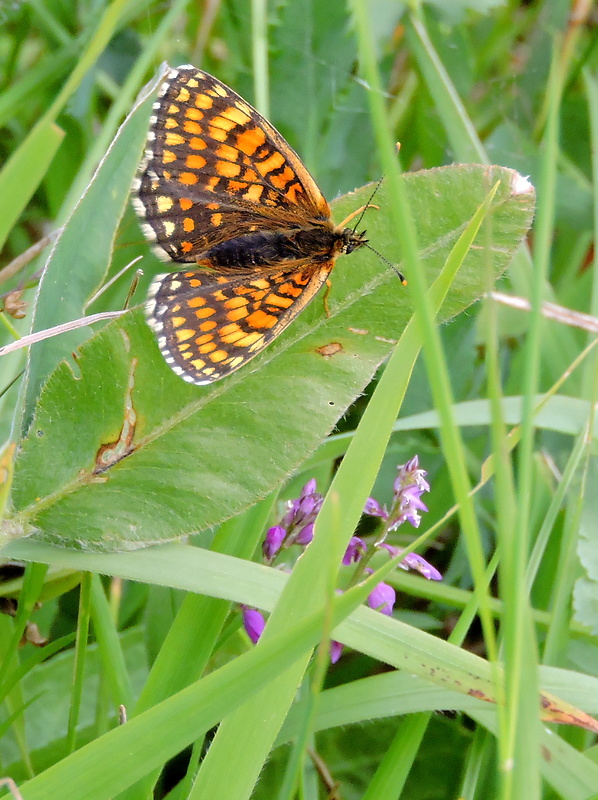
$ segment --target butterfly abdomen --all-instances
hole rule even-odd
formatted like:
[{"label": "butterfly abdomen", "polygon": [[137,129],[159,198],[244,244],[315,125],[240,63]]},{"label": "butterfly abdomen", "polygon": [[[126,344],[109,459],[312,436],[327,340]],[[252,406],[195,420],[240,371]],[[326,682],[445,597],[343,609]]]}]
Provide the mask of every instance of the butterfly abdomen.
[{"label": "butterfly abdomen", "polygon": [[220,267],[245,269],[275,265],[284,269],[284,262],[306,259],[313,263],[325,262],[335,258],[342,250],[343,242],[341,237],[330,225],[286,231],[266,231],[253,233],[227,240],[216,245],[198,257],[199,263],[207,263],[213,269]]}]

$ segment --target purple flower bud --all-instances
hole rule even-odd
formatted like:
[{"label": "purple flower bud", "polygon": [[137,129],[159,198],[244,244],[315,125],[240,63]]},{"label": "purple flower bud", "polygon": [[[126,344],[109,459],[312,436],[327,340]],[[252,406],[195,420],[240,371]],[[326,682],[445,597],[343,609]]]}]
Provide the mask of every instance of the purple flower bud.
[{"label": "purple flower bud", "polygon": [[316,514],[322,502],[318,503],[320,496],[316,494],[310,494],[300,499],[297,513],[296,514],[296,523],[304,519],[308,519],[315,512]]},{"label": "purple flower bud", "polygon": [[296,515],[299,508],[299,499],[296,499],[288,501],[287,506],[287,511],[282,520],[281,525],[287,529],[291,527],[294,521]]},{"label": "purple flower bud", "polygon": [[[437,570],[428,562],[419,555],[415,553],[407,553],[399,565],[403,570],[413,569],[417,571],[429,580],[442,580],[442,574]],[[392,559],[405,551],[401,548],[395,547],[389,544],[383,543],[379,547],[386,549]]]},{"label": "purple flower bud", "polygon": [[409,553],[404,557],[404,562],[408,567],[421,573],[426,579],[438,581],[443,579],[440,572],[433,567],[430,563],[417,554],[413,553]]},{"label": "purple flower bud", "polygon": [[279,551],[287,535],[287,530],[283,527],[279,525],[268,528],[266,536],[262,548],[263,554],[267,561],[271,561]]},{"label": "purple flower bud", "polygon": [[366,501],[363,513],[370,516],[379,517],[386,519],[388,518],[388,514],[385,508],[380,505],[376,499],[369,497]]},{"label": "purple flower bud", "polygon": [[391,616],[396,598],[395,590],[388,584],[381,582],[373,590],[368,597],[368,605],[373,609],[377,610],[386,615]]},{"label": "purple flower bud", "polygon": [[339,642],[331,639],[330,646],[330,660],[332,664],[337,663],[342,653],[343,645]]},{"label": "purple flower bud", "polygon": [[342,562],[343,565],[347,566],[353,563],[359,562],[367,550],[367,547],[363,540],[358,537],[353,536],[350,541],[343,557]]},{"label": "purple flower bud", "polygon": [[312,478],[305,484],[300,493],[300,500],[307,496],[315,493],[317,488],[316,479]]},{"label": "purple flower bud", "polygon": [[314,534],[314,523],[310,523],[301,529],[294,539],[294,543],[305,546],[311,542],[313,538]]},{"label": "purple flower bud", "polygon": [[244,606],[242,606],[243,620],[243,624],[248,635],[252,642],[256,645],[265,627],[265,621],[261,613],[255,609]]}]

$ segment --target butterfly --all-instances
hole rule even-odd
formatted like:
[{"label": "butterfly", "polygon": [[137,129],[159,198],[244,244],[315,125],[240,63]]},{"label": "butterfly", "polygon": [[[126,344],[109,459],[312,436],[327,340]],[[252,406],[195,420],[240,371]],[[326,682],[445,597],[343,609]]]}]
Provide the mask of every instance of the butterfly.
[{"label": "butterfly", "polygon": [[153,109],[145,153],[134,187],[134,203],[144,231],[160,258],[188,265],[179,270],[156,276],[150,287],[146,305],[146,319],[156,335],[160,351],[171,369],[189,383],[200,385],[217,381],[241,367],[262,350],[292,322],[328,279],[337,258],[368,244],[365,235],[345,225],[364,209],[358,210],[337,227],[332,221],[329,205],[299,157],[274,127],[241,97],[215,77],[188,64],[169,71]]}]

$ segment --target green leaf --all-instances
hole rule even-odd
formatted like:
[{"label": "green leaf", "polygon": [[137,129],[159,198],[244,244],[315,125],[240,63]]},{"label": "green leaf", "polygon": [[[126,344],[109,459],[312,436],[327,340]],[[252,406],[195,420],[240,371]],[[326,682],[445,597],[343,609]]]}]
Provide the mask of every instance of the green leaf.
[{"label": "green leaf", "polygon": [[[60,364],[42,391],[35,417],[16,462],[13,489],[14,516],[5,529],[12,536],[33,532],[43,540],[104,549],[135,547],[202,530],[242,511],[290,474],[316,447],[369,381],[411,316],[409,296],[394,274],[372,254],[359,252],[334,267],[329,319],[317,298],[284,334],[245,368],[211,387],[188,386],[166,367],[139,309],[110,325],[80,348],[77,360],[80,375],[74,376],[68,364]],[[444,321],[463,310],[483,292],[485,259],[491,258],[498,275],[507,265],[528,229],[533,211],[533,193],[511,194],[516,173],[507,169],[467,165],[442,168],[405,176],[422,255],[431,280],[438,274],[457,239],[497,179],[502,181],[490,214],[456,278],[439,316]],[[401,249],[394,239],[383,187],[375,197],[381,210],[367,212],[370,242],[398,264]],[[369,199],[370,186],[340,200],[334,211],[339,219]],[[409,276],[409,264],[400,267]]]}]

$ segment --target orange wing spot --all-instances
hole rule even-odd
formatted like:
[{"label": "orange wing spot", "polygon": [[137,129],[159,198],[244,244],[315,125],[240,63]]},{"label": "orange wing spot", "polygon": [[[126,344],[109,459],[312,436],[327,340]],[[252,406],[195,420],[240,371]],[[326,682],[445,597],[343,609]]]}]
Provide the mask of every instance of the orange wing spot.
[{"label": "orange wing spot", "polygon": [[244,192],[243,197],[248,200],[254,202],[259,201],[264,190],[264,186],[258,184],[254,184],[248,188],[246,192]]},{"label": "orange wing spot", "polygon": [[226,110],[220,113],[222,117],[233,122],[233,125],[246,125],[250,121],[251,117],[250,115],[246,113],[237,106],[226,108]]},{"label": "orange wing spot", "polygon": [[193,137],[189,142],[190,148],[194,150],[202,150],[207,148],[206,142],[202,139],[197,137]]},{"label": "orange wing spot", "polygon": [[211,216],[210,221],[213,226],[218,227],[221,225],[222,221],[222,216],[224,216],[220,213],[216,213],[212,215]]},{"label": "orange wing spot", "polygon": [[207,354],[211,352],[217,348],[217,344],[212,341],[210,341],[198,347],[199,352],[202,354]]},{"label": "orange wing spot", "polygon": [[254,304],[259,304],[267,294],[268,289],[262,289],[264,290],[254,291],[251,295],[251,299]]},{"label": "orange wing spot", "polygon": [[[185,345],[178,348],[179,350],[180,355],[186,360],[187,360],[193,356],[193,350],[188,349],[189,345]],[[183,346],[188,351],[186,352],[180,352],[183,350]]]},{"label": "orange wing spot", "polygon": [[214,190],[218,185],[220,181],[221,180],[219,176],[212,176],[208,181],[206,185],[206,189],[210,191],[214,191]]},{"label": "orange wing spot", "polygon": [[196,108],[192,107],[188,107],[185,111],[185,117],[191,120],[198,121],[204,118],[203,112]]},{"label": "orange wing spot", "polygon": [[273,185],[278,188],[283,189],[296,177],[292,169],[287,165],[281,174],[273,175],[270,179]]},{"label": "orange wing spot", "polygon": [[156,204],[159,212],[164,213],[170,210],[174,203],[172,198],[167,196],[158,196],[156,199]]},{"label": "orange wing spot", "polygon": [[293,302],[292,298],[287,297],[283,297],[277,294],[269,294],[265,299],[265,303],[270,305],[277,306],[283,308],[288,308]]},{"label": "orange wing spot", "polygon": [[251,107],[240,98],[235,101],[235,107],[250,117],[252,116],[252,111]]},{"label": "orange wing spot", "polygon": [[200,371],[206,366],[206,362],[204,360],[200,359],[194,359],[191,363],[196,370]]},{"label": "orange wing spot", "polygon": [[[168,181],[172,179],[172,174],[168,171],[164,170],[163,173],[164,180]],[[155,187],[152,181],[152,188],[156,188],[157,188],[157,182]]]},{"label": "orange wing spot", "polygon": [[225,302],[228,298],[226,294],[221,290],[217,290],[213,292],[213,297],[217,302],[221,303]]},{"label": "orange wing spot", "polygon": [[248,311],[246,306],[243,306],[230,311],[229,311],[226,318],[232,322],[243,319],[248,316]]},{"label": "orange wing spot", "polygon": [[217,327],[217,323],[216,322],[211,320],[207,320],[199,325],[200,330],[205,332],[210,331]]},{"label": "orange wing spot", "polygon": [[213,98],[205,94],[198,94],[195,98],[195,106],[200,109],[211,109],[213,105]]},{"label": "orange wing spot", "polygon": [[238,330],[225,335],[220,332],[220,337],[222,341],[226,344],[230,345],[238,343],[240,339],[244,338],[245,334],[240,330]]},{"label": "orange wing spot", "polygon": [[241,170],[240,164],[233,163],[226,161],[217,161],[215,166],[218,174],[224,177],[228,177],[230,178],[238,176]]},{"label": "orange wing spot", "polygon": [[[213,307],[205,307],[207,308],[202,308],[195,311],[195,316],[199,319],[205,319],[214,315],[216,311]],[[209,330],[212,328],[202,328],[202,330]]]},{"label": "orange wing spot", "polygon": [[215,140],[221,142],[225,142],[229,137],[229,131],[220,127],[210,125],[208,129],[208,135]]},{"label": "orange wing spot", "polygon": [[170,103],[167,113],[171,115],[173,115],[179,113],[180,109],[180,107]]},{"label": "orange wing spot", "polygon": [[229,360],[229,364],[231,369],[231,371],[235,369],[243,363],[245,359],[241,356],[237,356],[237,357],[232,358]]},{"label": "orange wing spot", "polygon": [[253,332],[244,335],[243,339],[237,340],[237,347],[249,347],[259,341],[263,339],[263,334],[257,332]]},{"label": "orange wing spot", "polygon": [[[179,344],[177,348],[179,352],[179,353],[183,354],[184,352],[189,350],[190,346],[190,345],[189,341],[185,343]],[[192,352],[189,352],[189,358],[192,354]]]},{"label": "orange wing spot", "polygon": [[210,353],[209,357],[212,362],[218,363],[222,361],[228,357],[228,353],[223,350],[217,350],[211,353]]},{"label": "orange wing spot", "polygon": [[258,177],[256,172],[253,169],[247,168],[243,174],[242,177],[243,180],[252,183],[258,181]]},{"label": "orange wing spot", "polygon": [[270,281],[266,279],[261,279],[259,278],[251,281],[251,285],[252,289],[256,289],[267,290],[270,288]]},{"label": "orange wing spot", "polygon": [[184,211],[188,210],[193,207],[193,202],[191,199],[187,198],[179,198],[179,204],[180,208]]},{"label": "orange wing spot", "polygon": [[216,96],[225,97],[229,96],[223,85],[219,84],[213,85],[209,91]]},{"label": "orange wing spot", "polygon": [[294,274],[293,279],[295,283],[301,285],[299,286],[304,286],[308,284],[312,275],[305,273]]},{"label": "orange wing spot", "polygon": [[198,308],[206,304],[206,298],[199,296],[192,298],[187,301],[188,306],[192,308]]},{"label": "orange wing spot", "polygon": [[282,153],[275,151],[267,158],[256,165],[259,172],[262,176],[266,176],[268,173],[281,167],[285,164],[285,159]]},{"label": "orange wing spot", "polygon": [[238,150],[231,146],[223,142],[215,151],[215,155],[219,158],[231,161],[236,161],[240,154]]},{"label": "orange wing spot", "polygon": [[180,145],[185,143],[185,138],[177,133],[170,132],[165,135],[165,141],[168,146]]},{"label": "orange wing spot", "polygon": [[206,333],[196,339],[195,338],[195,343],[198,347],[208,342],[213,340],[213,334],[209,333]]},{"label": "orange wing spot", "polygon": [[181,249],[184,253],[188,253],[189,252],[193,249],[193,245],[191,242],[187,241],[183,241],[182,243],[181,241]]},{"label": "orange wing spot", "polygon": [[234,180],[230,180],[227,186],[228,190],[234,193],[238,191],[246,189],[248,186],[248,184],[243,182]]},{"label": "orange wing spot", "polygon": [[230,323],[230,324],[222,326],[219,331],[219,335],[222,337],[230,335],[237,332],[242,332],[241,328],[235,323]]},{"label": "orange wing spot", "polygon": [[187,80],[187,86],[193,88],[198,88],[199,84],[196,78],[191,78]]},{"label": "orange wing spot", "polygon": [[245,297],[236,296],[227,300],[224,304],[226,309],[234,309],[246,306],[248,302],[247,298]]},{"label": "orange wing spot", "polygon": [[237,136],[236,141],[237,148],[242,152],[249,156],[253,155],[257,149],[263,145],[266,140],[265,132],[259,128],[252,128],[241,133]]},{"label": "orange wing spot", "polygon": [[173,152],[168,150],[164,150],[162,154],[162,163],[167,164],[172,162],[176,160],[177,156]]},{"label": "orange wing spot", "polygon": [[184,342],[191,338],[195,335],[196,331],[189,329],[184,329],[175,331],[178,342]]},{"label": "orange wing spot", "polygon": [[289,295],[292,297],[299,297],[302,293],[303,290],[299,287],[291,283],[288,282],[280,285],[279,290],[280,293]]},{"label": "orange wing spot", "polygon": [[274,326],[278,318],[261,310],[256,310],[246,318],[246,323],[252,328],[259,329],[270,328]]},{"label": "orange wing spot", "polygon": [[183,229],[187,232],[192,232],[195,228],[195,223],[193,219],[186,217],[188,218],[184,218],[183,223]]},{"label": "orange wing spot", "polygon": [[209,210],[216,210],[220,208],[222,206],[218,203],[214,202],[209,202],[211,203],[207,203],[205,207]]},{"label": "orange wing spot", "polygon": [[303,189],[300,184],[294,183],[289,186],[285,191],[285,197],[291,201],[289,202],[295,203],[299,202],[297,195],[299,193],[303,193]]},{"label": "orange wing spot", "polygon": [[182,86],[176,98],[176,100],[182,102],[182,103],[186,103],[189,101],[190,97],[190,93],[187,88],[183,87]]},{"label": "orange wing spot", "polygon": [[198,181],[198,177],[196,174],[188,172],[182,172],[179,176],[179,182],[180,182],[186,185],[195,185]]},{"label": "orange wing spot", "polygon": [[201,169],[207,164],[206,160],[203,156],[197,155],[188,155],[185,162],[187,167],[194,169]]},{"label": "orange wing spot", "polygon": [[202,134],[202,128],[200,124],[195,121],[188,120],[184,122],[183,129],[184,127],[185,132],[193,134]]},{"label": "orange wing spot", "polygon": [[167,129],[173,129],[179,127],[179,122],[175,119],[170,117],[165,120],[164,124],[164,128]]},{"label": "orange wing spot", "polygon": [[171,318],[171,323],[172,321],[173,326],[178,327],[186,323],[186,319],[187,318],[183,317],[176,316]]}]

